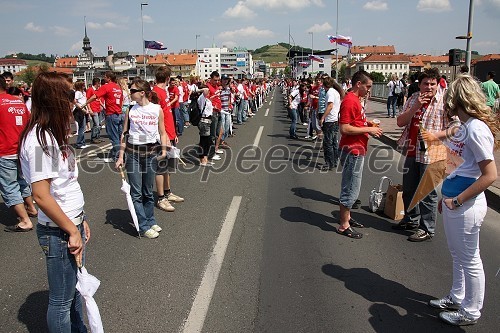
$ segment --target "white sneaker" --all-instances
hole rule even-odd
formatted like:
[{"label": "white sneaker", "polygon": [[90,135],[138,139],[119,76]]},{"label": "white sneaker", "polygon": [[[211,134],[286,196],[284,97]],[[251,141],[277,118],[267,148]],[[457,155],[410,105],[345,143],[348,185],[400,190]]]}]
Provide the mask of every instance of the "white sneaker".
[{"label": "white sneaker", "polygon": [[162,229],[159,225],[154,224],[156,225],[151,226],[151,229],[159,233],[160,231],[161,233]]},{"label": "white sneaker", "polygon": [[217,160],[215,161],[221,160],[221,156],[216,154],[210,159],[213,160]]},{"label": "white sneaker", "polygon": [[305,136],[304,139],[309,139],[311,137],[309,136]]},{"label": "white sneaker", "polygon": [[103,162],[107,163],[111,163],[114,162],[114,159],[110,158],[103,158],[103,160],[102,158]]},{"label": "white sneaker", "polygon": [[181,197],[176,195],[171,192],[170,192],[167,197],[168,201],[171,201],[177,203],[184,202],[184,198]]},{"label": "white sneaker", "polygon": [[163,198],[157,202],[157,207],[162,210],[164,211],[171,212],[175,211],[175,207],[173,207],[170,203],[167,198]]},{"label": "white sneaker", "polygon": [[221,149],[218,149],[214,152],[217,154],[222,154],[225,152]]},{"label": "white sneaker", "polygon": [[157,238],[159,235],[159,233],[151,228],[152,229],[147,230],[143,235],[145,237],[151,239]]},{"label": "white sneaker", "polygon": [[304,123],[301,125],[306,126],[309,124],[304,122]]}]

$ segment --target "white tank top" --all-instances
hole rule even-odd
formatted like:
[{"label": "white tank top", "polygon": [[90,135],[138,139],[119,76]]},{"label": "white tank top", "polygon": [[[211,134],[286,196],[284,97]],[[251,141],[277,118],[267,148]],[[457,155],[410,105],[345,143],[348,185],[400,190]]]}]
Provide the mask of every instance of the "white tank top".
[{"label": "white tank top", "polygon": [[159,142],[160,137],[158,129],[159,119],[159,115],[161,108],[159,105],[151,102],[143,107],[138,104],[134,105],[129,112],[129,134],[128,143],[135,145],[140,145]]}]

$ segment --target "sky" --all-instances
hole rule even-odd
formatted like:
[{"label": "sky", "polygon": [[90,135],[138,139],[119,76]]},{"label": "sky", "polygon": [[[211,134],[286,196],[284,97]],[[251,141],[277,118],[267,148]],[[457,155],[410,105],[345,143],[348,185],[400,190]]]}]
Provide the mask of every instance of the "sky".
[{"label": "sky", "polygon": [[[0,15],[4,30],[0,51],[0,56],[19,52],[36,54],[75,55],[82,51],[82,40],[84,36],[84,15],[87,22],[87,32],[90,39],[93,53],[105,56],[108,46],[113,46],[114,51],[128,51],[132,54],[142,54],[142,42],[141,6],[144,32],[144,39],[160,41],[168,48],[167,53],[188,49],[211,47],[241,47],[252,49],[266,45],[289,41],[289,26],[292,44],[323,50],[335,47],[327,40],[327,35],[335,35],[338,24],[338,34],[351,37],[354,45],[394,45],[397,53],[441,55],[453,48],[466,49],[466,41],[454,38],[467,33],[470,0],[338,0],[338,14],[336,0],[154,0],[143,1],[125,0],[38,0],[8,1],[0,0]],[[473,49],[481,54],[500,53],[500,0],[475,0],[471,44]],[[347,54],[347,49],[340,46],[339,54]]]}]

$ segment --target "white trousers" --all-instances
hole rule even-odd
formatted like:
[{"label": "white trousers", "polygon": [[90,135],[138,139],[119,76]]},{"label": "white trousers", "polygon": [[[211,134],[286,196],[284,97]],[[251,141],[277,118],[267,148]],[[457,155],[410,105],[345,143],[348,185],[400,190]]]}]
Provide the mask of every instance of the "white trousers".
[{"label": "white trousers", "polygon": [[453,284],[450,293],[453,301],[461,304],[461,308],[474,319],[478,319],[481,315],[480,310],[482,309],[485,290],[485,278],[482,261],[480,256],[479,241],[479,237],[480,227],[483,221],[487,211],[487,202],[483,192],[474,199],[470,199],[461,206],[450,211],[443,202],[443,222],[449,250],[453,261]]}]

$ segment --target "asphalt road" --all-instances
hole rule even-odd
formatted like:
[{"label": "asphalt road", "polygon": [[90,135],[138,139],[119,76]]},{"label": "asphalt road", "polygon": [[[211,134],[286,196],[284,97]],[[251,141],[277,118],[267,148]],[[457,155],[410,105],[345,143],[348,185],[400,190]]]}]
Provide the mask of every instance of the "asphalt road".
[{"label": "asphalt road", "polygon": [[[366,161],[361,195],[362,207],[352,215],[366,226],[363,240],[353,240],[336,234],[338,211],[337,201],[341,177],[340,171],[323,173],[315,165],[323,160],[317,144],[304,140],[289,140],[287,136],[289,123],[282,105],[282,96],[278,90],[268,97],[267,102],[254,118],[237,129],[235,137],[228,140],[232,147],[214,167],[202,169],[193,164],[191,145],[197,143],[197,129],[186,129],[180,143],[187,166],[172,176],[172,191],[186,199],[173,213],[154,211],[163,231],[157,240],[137,239],[120,187],[121,179],[108,164],[96,162],[94,156],[82,156],[80,179],[86,202],[86,211],[91,221],[92,237],[87,250],[87,270],[102,281],[95,296],[107,332],[217,332],[495,332],[500,324],[500,272],[498,239],[500,235],[499,214],[490,209],[481,231],[481,251],[486,273],[486,295],[482,318],[477,325],[461,329],[444,325],[437,317],[439,312],[425,305],[430,298],[446,295],[451,283],[451,262],[440,217],[435,238],[423,243],[407,242],[408,232],[396,232],[390,228],[394,222],[381,215],[369,213],[366,206],[369,193],[383,174],[401,182],[401,156],[374,138],[370,140],[370,154]],[[45,315],[48,299],[45,262],[34,232],[15,234],[1,232],[0,240],[0,332],[46,332]],[[15,224],[14,216],[1,204],[1,224]],[[299,125],[299,136],[305,136],[305,126]]]}]

